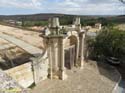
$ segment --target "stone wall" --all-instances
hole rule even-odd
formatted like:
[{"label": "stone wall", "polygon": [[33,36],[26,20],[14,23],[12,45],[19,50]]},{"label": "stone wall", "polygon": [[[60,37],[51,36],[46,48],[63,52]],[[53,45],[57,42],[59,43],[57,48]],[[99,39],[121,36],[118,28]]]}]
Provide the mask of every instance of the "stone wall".
[{"label": "stone wall", "polygon": [[12,68],[8,70],[4,71],[5,72],[20,84],[22,87],[27,88],[28,87],[34,82],[32,69],[31,62],[27,63],[26,63],[22,65]]},{"label": "stone wall", "polygon": [[[36,84],[43,80],[47,79],[48,73],[49,63],[48,62],[48,58],[43,58],[42,56],[42,58],[38,60],[39,59],[33,59],[33,66],[34,76],[34,80],[35,84]],[[45,55],[45,57],[46,57],[46,56]]]}]

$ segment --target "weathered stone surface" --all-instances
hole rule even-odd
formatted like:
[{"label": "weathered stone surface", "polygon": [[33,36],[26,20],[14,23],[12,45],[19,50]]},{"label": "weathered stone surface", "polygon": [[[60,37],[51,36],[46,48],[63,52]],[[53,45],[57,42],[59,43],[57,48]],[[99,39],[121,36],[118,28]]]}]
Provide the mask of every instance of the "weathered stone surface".
[{"label": "weathered stone surface", "polygon": [[18,83],[5,73],[4,72],[0,70],[0,93],[18,93],[16,92],[20,93],[18,92],[23,93],[28,93],[28,91],[22,88]]},{"label": "weathered stone surface", "polygon": [[31,58],[33,69],[33,71],[34,75],[33,73],[34,77],[34,80],[35,84],[36,84],[41,81],[47,79],[49,66],[49,62],[47,54],[47,52],[45,52],[44,55],[38,56],[40,57],[35,57]]},{"label": "weathered stone surface", "polygon": [[22,87],[27,88],[28,87],[34,82],[32,69],[31,62],[27,63],[26,63],[22,65],[15,67],[5,71],[6,73],[19,83]]}]

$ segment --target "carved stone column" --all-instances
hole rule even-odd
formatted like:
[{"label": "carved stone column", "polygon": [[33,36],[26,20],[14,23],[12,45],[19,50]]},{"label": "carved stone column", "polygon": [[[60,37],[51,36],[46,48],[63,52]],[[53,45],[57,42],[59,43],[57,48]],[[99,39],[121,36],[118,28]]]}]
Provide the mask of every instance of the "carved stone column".
[{"label": "carved stone column", "polygon": [[81,69],[83,69],[84,63],[84,37],[85,37],[83,33],[80,33],[79,36],[79,42],[80,40],[79,45],[80,43],[79,48],[79,61],[78,62],[80,63],[78,63]]},{"label": "carved stone column", "polygon": [[59,77],[61,80],[65,80],[67,77],[67,75],[65,73],[64,60],[64,49],[63,38],[59,38],[59,43],[58,41],[59,47],[58,45],[59,51],[58,49],[59,62]]},{"label": "carved stone column", "polygon": [[59,78],[57,76],[59,67],[58,69],[58,38],[54,37],[56,38],[52,37],[54,38],[51,38],[52,42],[51,47],[51,52],[52,60],[51,58],[52,62],[52,66],[53,74],[53,78]]},{"label": "carved stone column", "polygon": [[51,46],[52,42],[49,38],[48,41],[48,47],[47,52],[48,50],[49,63],[49,68],[48,75],[51,80],[53,77],[52,62],[52,53],[51,55],[52,51],[51,53],[52,47]]},{"label": "carved stone column", "polygon": [[75,62],[75,66],[79,66],[78,65],[79,58],[78,60],[79,56],[79,39],[77,42],[76,49],[76,53]]}]

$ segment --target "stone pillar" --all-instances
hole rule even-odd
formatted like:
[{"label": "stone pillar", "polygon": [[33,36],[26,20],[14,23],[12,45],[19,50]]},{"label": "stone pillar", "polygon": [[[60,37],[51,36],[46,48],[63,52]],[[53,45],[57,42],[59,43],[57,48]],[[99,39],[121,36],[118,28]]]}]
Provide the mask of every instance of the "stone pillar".
[{"label": "stone pillar", "polygon": [[52,64],[52,53],[51,55],[52,51],[51,52],[52,48],[51,46],[52,42],[49,38],[48,41],[48,47],[47,52],[48,50],[49,63],[49,68],[48,75],[51,80],[53,77]]},{"label": "stone pillar", "polygon": [[52,42],[51,47],[52,47],[51,51],[52,61],[52,67],[53,73],[53,77],[56,78],[58,71],[58,38],[51,38]]},{"label": "stone pillar", "polygon": [[75,66],[78,66],[77,61],[78,63],[79,51],[79,39],[77,42],[76,49],[76,53],[75,62]]},{"label": "stone pillar", "polygon": [[49,40],[48,38],[48,50],[49,64],[49,78],[52,79],[57,75],[58,69],[58,61],[57,58],[58,60],[57,52],[58,54],[57,44],[58,42],[56,41],[59,41],[54,38],[50,38]]},{"label": "stone pillar", "polygon": [[87,31],[85,31],[85,35],[84,44],[84,58],[85,56],[84,60],[87,61],[88,61],[89,50],[88,45],[87,39],[88,39],[87,35]]},{"label": "stone pillar", "polygon": [[59,62],[59,77],[61,80],[65,80],[67,77],[67,75],[65,73],[64,60],[64,49],[63,38],[59,38],[59,43],[58,41],[59,46],[58,44],[59,51],[58,49]]},{"label": "stone pillar", "polygon": [[79,61],[78,62],[80,63],[78,63],[81,69],[83,69],[84,63],[84,41],[85,35],[82,33],[80,33],[79,38],[80,43],[79,41],[80,45],[79,46]]}]

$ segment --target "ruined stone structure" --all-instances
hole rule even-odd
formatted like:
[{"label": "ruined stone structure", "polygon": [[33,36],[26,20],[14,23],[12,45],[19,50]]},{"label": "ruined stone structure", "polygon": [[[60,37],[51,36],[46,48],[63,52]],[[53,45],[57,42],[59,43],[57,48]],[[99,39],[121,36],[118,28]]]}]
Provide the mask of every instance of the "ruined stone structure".
[{"label": "ruined stone structure", "polygon": [[80,19],[78,16],[74,21],[73,23],[74,23],[72,27],[68,26],[63,27],[59,25],[59,20],[58,18],[54,18],[50,19],[49,29],[51,33],[46,35],[47,34],[42,35],[42,36],[46,42],[46,46],[47,46],[46,50],[48,54],[49,64],[49,76],[51,79],[56,76],[63,80],[67,78],[66,71],[66,69],[73,69],[71,68],[76,67],[83,68],[84,64],[84,40],[85,36],[84,32],[81,28]]},{"label": "ruined stone structure", "polygon": [[[28,57],[28,62],[25,63],[17,66],[15,66],[9,69],[3,71],[6,73],[10,76],[14,78],[21,86],[25,87],[25,88],[30,86],[33,83],[37,84],[37,83],[48,78],[52,79],[54,78],[63,80],[67,79],[68,75],[65,73],[67,73],[67,69],[71,69],[75,67],[77,67],[81,69],[84,67],[84,46],[85,34],[83,29],[81,29],[80,19],[78,16],[73,22],[73,24],[69,26],[60,26],[59,19],[57,18],[52,18],[48,21],[50,22],[49,27],[45,29],[44,33],[41,35],[40,35],[43,40],[44,46],[45,46],[44,50],[41,49],[37,47],[31,45],[13,36],[3,33],[0,34],[0,38],[1,38],[13,44],[22,49],[29,54],[31,55],[33,55]],[[5,47],[1,47],[1,49],[9,47],[7,46],[3,46]],[[5,61],[4,59],[4,61],[3,64]]]},{"label": "ruined stone structure", "polygon": [[[92,32],[90,32],[81,28],[80,19],[78,16],[77,18],[75,18],[72,25],[64,26],[60,26],[59,19],[57,18],[53,18],[48,21],[50,22],[49,27],[46,27],[45,30],[42,35],[40,35],[41,33],[29,31],[19,31],[21,30],[16,28],[5,26],[1,26],[0,24],[0,42],[1,45],[0,48],[0,91],[5,93],[8,89],[12,90],[16,88],[17,91],[24,91],[29,92],[23,88],[31,87],[35,84],[40,83],[41,80],[42,81],[38,88],[35,89],[37,90],[32,92],[35,93],[45,93],[56,92],[60,93],[65,92],[65,93],[76,92],[76,93],[83,92],[81,93],[87,92],[91,92],[95,93],[99,91],[102,92],[111,93],[111,92],[114,86],[117,82],[120,77],[120,74],[113,68],[107,65],[102,62],[89,61],[85,64],[85,60],[87,60],[90,53],[89,52],[89,47],[87,46],[88,40],[86,39],[91,38],[95,38],[96,34],[97,35],[95,31],[100,30],[101,28],[101,24],[96,24],[95,28],[89,27],[88,28],[92,29]],[[51,79],[55,78],[58,79],[64,80],[68,78],[68,74],[69,75],[69,79],[63,82],[64,81],[54,80],[44,80],[49,77]],[[93,87],[93,83],[95,86],[98,82],[98,86]],[[84,70],[79,71],[79,69],[81,69],[84,68]],[[74,70],[73,68],[77,68],[75,67],[79,68]],[[83,85],[87,83],[87,86]],[[68,70],[72,70],[73,71],[68,71]],[[116,86],[115,87],[115,89],[117,89]],[[117,90],[112,91],[114,92]],[[111,69],[110,71],[108,70]],[[71,73],[74,72],[76,73]]]},{"label": "ruined stone structure", "polygon": [[102,24],[100,23],[96,23],[95,25],[95,29],[96,28],[100,30],[102,29]]}]

